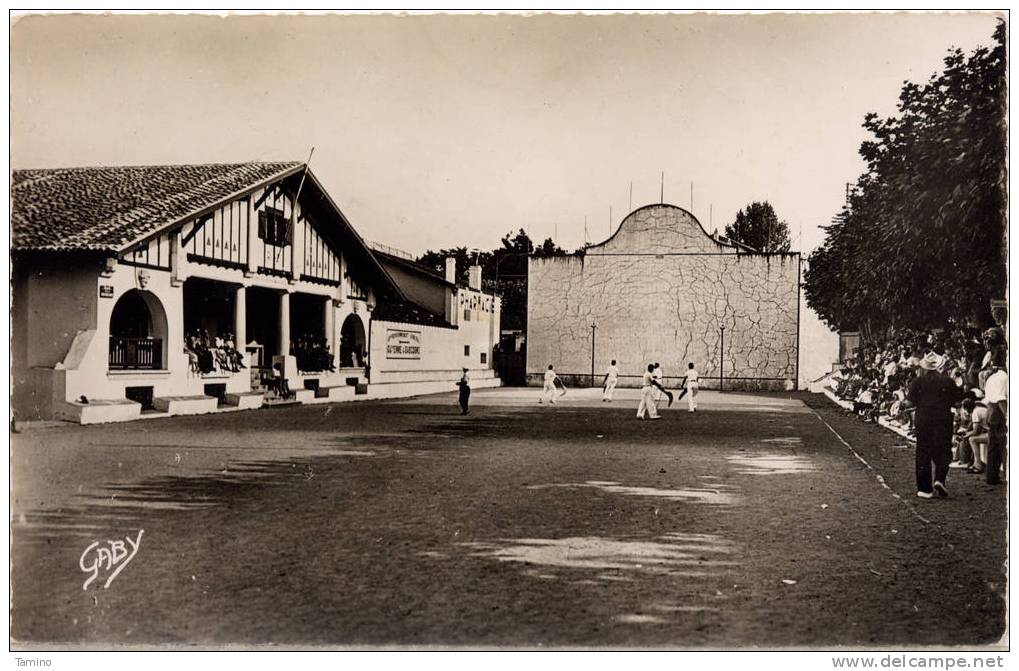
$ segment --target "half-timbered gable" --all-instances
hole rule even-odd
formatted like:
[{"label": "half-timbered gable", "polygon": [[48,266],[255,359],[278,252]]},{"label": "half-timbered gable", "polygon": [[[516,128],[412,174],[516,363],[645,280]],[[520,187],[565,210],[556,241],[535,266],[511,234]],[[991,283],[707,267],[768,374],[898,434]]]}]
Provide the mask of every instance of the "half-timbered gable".
[{"label": "half-timbered gable", "polygon": [[249,198],[243,198],[231,202],[201,217],[184,224],[180,229],[181,241],[189,262],[210,264],[243,269],[247,268],[249,259],[248,240],[248,230],[250,226],[249,207]]}]

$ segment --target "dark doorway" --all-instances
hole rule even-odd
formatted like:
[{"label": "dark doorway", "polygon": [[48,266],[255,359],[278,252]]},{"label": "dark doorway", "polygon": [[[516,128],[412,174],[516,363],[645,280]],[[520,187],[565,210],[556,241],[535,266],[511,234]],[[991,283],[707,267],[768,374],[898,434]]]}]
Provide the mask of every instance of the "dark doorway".
[{"label": "dark doorway", "polygon": [[[261,368],[267,368],[271,365],[272,356],[277,355],[279,346],[279,315],[280,293],[275,291],[258,287],[248,287],[245,292],[247,301],[246,312],[246,333],[248,342],[245,346],[261,346]],[[253,365],[258,365],[258,361],[253,361]]]},{"label": "dark doorway", "polygon": [[367,351],[364,325],[359,315],[350,313],[344,321],[341,328],[340,365],[344,367],[363,367],[365,363],[365,358]]},{"label": "dark doorway", "polygon": [[290,329],[291,341],[295,342],[301,338],[309,336],[316,338],[325,336],[324,309],[325,297],[310,294],[298,293],[292,293],[290,299],[290,312],[291,318]]},{"label": "dark doorway", "polygon": [[185,337],[205,333],[211,338],[232,336],[234,331],[236,289],[233,285],[199,278],[190,278],[185,281],[183,289],[183,303],[184,333]]}]

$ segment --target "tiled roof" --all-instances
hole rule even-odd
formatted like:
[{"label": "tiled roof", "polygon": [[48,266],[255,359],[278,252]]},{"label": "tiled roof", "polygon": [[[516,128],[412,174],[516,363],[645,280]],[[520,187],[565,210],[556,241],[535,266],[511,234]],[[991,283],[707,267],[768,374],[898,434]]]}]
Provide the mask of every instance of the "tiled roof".
[{"label": "tiled roof", "polygon": [[11,192],[12,204],[11,244],[14,249],[68,250],[82,249],[119,251],[134,240],[178,221],[239,191],[296,169],[303,164],[296,162],[254,163],[238,164],[179,165],[17,170],[13,172]]}]

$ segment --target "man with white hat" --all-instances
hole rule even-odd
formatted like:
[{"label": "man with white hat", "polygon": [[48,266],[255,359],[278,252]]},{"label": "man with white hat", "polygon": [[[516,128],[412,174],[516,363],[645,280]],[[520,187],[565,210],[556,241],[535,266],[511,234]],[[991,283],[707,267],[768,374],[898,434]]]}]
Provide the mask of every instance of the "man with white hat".
[{"label": "man with white hat", "polygon": [[[921,359],[917,377],[911,382],[907,395],[908,400],[915,406],[917,496],[926,499],[933,498],[935,491],[939,496],[948,497],[945,483],[952,457],[952,446],[953,424],[952,406],[961,400],[963,393],[950,378],[939,372],[944,362],[943,357],[930,351]],[[934,468],[932,484],[932,461]]]}]

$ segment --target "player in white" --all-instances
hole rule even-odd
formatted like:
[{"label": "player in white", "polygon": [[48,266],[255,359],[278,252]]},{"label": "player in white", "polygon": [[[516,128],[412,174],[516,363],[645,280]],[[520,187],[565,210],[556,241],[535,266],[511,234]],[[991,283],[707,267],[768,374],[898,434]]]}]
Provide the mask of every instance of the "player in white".
[{"label": "player in white", "polygon": [[[654,379],[658,384],[659,388],[661,388],[664,374],[659,362],[655,362],[653,371],[652,372]],[[656,404],[661,402],[662,394],[657,388],[653,391]]]},{"label": "player in white", "polygon": [[619,371],[616,360],[613,359],[607,368],[603,382],[603,402],[611,402],[613,399],[613,392],[617,385]]},{"label": "player in white", "polygon": [[696,397],[699,391],[699,374],[695,367],[694,362],[688,363],[688,371],[686,379],[686,390],[688,397],[688,406],[689,412],[696,412]]},{"label": "player in white", "polygon": [[662,418],[658,414],[654,394],[655,389],[661,390],[666,396],[670,397],[671,404],[671,394],[666,390],[655,380],[653,375],[654,365],[649,363],[642,379],[641,398],[637,413],[637,419],[644,419],[645,410],[647,411],[648,419],[658,419]]},{"label": "player in white", "polygon": [[550,364],[544,376],[544,381],[542,393],[538,403],[543,403],[547,396],[550,404],[555,404],[556,389],[555,384],[557,377],[552,364]]}]

